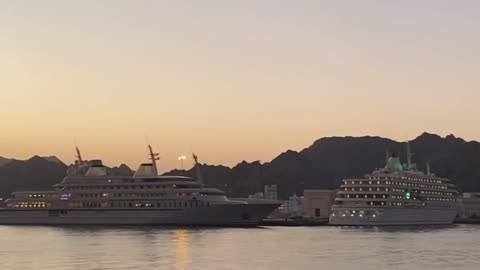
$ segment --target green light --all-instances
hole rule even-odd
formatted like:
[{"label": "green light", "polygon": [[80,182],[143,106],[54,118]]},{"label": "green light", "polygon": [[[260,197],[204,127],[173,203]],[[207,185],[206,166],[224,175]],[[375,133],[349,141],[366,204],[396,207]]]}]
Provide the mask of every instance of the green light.
[{"label": "green light", "polygon": [[407,200],[410,200],[411,198],[411,193],[410,192],[406,192],[405,196]]}]

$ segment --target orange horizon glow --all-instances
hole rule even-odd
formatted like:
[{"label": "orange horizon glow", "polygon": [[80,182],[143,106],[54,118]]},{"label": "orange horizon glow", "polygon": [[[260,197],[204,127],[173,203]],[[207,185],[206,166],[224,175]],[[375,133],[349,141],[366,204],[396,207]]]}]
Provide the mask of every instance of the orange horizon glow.
[{"label": "orange horizon glow", "polygon": [[233,2],[219,1],[186,2],[154,1],[82,1],[76,2],[54,1],[23,2],[5,1],[0,4],[0,157],[27,159],[34,155],[46,156],[55,155],[68,164],[75,159],[75,144],[79,146],[85,159],[101,159],[110,166],[126,163],[134,169],[148,158],[147,142],[160,154],[159,171],[180,167],[179,156],[186,155],[185,169],[192,165],[191,150],[198,154],[202,163],[233,166],[243,160],[268,162],[288,149],[299,151],[309,146],[318,138],[333,136],[380,136],[402,141],[414,138],[425,131],[443,136],[450,134],[469,140],[480,140],[480,126],[475,123],[480,113],[480,93],[479,16],[480,4],[473,1],[361,1],[302,1],[293,3],[273,1]]}]

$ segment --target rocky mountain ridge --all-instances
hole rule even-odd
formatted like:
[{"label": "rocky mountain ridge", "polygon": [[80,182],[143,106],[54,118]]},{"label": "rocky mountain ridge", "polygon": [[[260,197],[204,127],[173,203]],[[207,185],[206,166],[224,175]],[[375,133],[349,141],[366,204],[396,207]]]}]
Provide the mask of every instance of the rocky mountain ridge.
[{"label": "rocky mountain ridge", "polygon": [[[289,150],[282,153],[271,161],[266,163],[244,161],[231,168],[224,166],[215,166],[203,164],[201,169],[206,185],[224,190],[229,196],[238,197],[244,197],[263,190],[263,186],[267,184],[278,184],[280,198],[285,198],[294,194],[301,195],[304,189],[333,189],[339,186],[341,179],[348,176],[361,176],[385,165],[385,150],[397,155],[406,162],[406,144],[385,138],[366,136],[364,137],[331,137],[319,139],[310,146],[298,152]],[[431,171],[439,176],[451,179],[460,191],[480,191],[480,143],[475,141],[468,142],[452,135],[443,138],[434,134],[424,133],[410,142],[413,153],[413,161],[417,163],[418,168],[425,171],[427,162],[431,164]],[[61,181],[66,173],[67,166],[62,162],[53,162],[41,157],[36,156],[26,161],[11,160],[0,167],[0,197],[8,196],[12,191],[19,190],[49,189],[52,185]],[[130,175],[134,172],[125,165],[108,169],[111,175]],[[195,177],[195,169],[186,170],[174,170],[165,174],[174,175],[182,175]]]}]

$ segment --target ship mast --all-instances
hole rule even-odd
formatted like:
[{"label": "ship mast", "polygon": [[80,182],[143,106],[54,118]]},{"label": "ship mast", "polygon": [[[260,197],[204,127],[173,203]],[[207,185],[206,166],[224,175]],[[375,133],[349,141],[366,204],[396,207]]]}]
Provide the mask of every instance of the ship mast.
[{"label": "ship mast", "polygon": [[83,161],[80,151],[78,147],[79,146],[75,146],[76,150],[77,156],[76,156],[79,162],[82,163]]},{"label": "ship mast", "polygon": [[406,142],[407,152],[407,166],[408,170],[411,170],[412,168],[412,155],[413,157],[411,150],[410,142],[408,141]]},{"label": "ship mast", "polygon": [[198,161],[198,156],[194,153],[192,153],[193,159],[194,159],[196,175],[197,181],[201,184],[203,184],[203,176],[201,170],[201,165]]},{"label": "ship mast", "polygon": [[389,160],[391,157],[391,156],[390,152],[388,148],[385,148],[385,163],[387,167]]},{"label": "ship mast", "polygon": [[86,172],[86,168],[88,168],[88,161],[83,160],[79,147],[76,145],[75,144],[76,158],[76,159],[74,163],[74,168],[72,168],[72,170],[66,172],[70,175],[82,175]]},{"label": "ship mast", "polygon": [[158,174],[158,173],[156,161],[161,159],[158,156],[160,155],[158,153],[154,153],[151,145],[148,145],[150,158],[152,162],[153,173],[156,177]]}]

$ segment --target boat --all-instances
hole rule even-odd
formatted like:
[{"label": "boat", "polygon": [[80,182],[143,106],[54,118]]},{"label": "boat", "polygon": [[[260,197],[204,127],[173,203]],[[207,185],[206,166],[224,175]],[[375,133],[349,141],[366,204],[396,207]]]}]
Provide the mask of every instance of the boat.
[{"label": "boat", "polygon": [[364,177],[344,179],[336,196],[329,219],[330,225],[359,226],[403,225],[452,224],[457,216],[458,208],[457,198],[458,193],[455,187],[448,179],[435,176],[430,171],[430,167],[427,162],[427,173],[418,170],[416,165],[412,163],[412,157],[409,144],[407,142],[407,164],[402,164],[399,157],[387,155],[386,164],[384,168],[376,170]]},{"label": "boat", "polygon": [[80,152],[77,147],[77,160],[74,167],[69,168],[66,177],[49,191],[26,191],[14,192],[11,197],[4,201],[4,207],[0,209],[0,224],[37,225],[142,225],[229,226],[256,226],[282,203],[277,201],[241,198],[237,199],[227,198],[224,192],[218,189],[206,187],[201,176],[201,166],[198,162],[198,157],[193,155],[195,162],[196,178],[181,176],[162,176],[157,174],[157,166],[158,154],[153,152],[152,147],[148,145],[151,163],[142,163],[133,176],[119,176],[109,175],[107,169],[100,160],[84,161],[81,157]]}]

